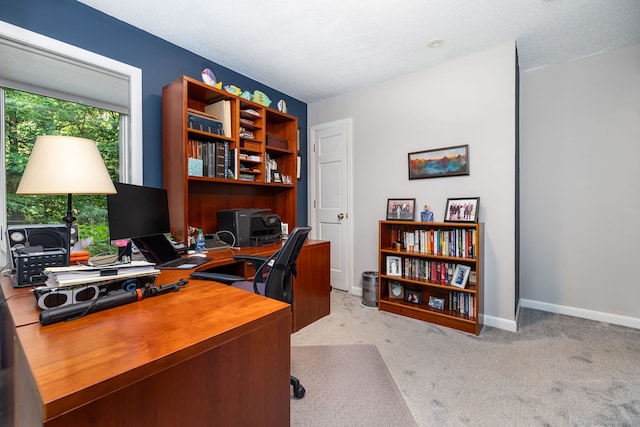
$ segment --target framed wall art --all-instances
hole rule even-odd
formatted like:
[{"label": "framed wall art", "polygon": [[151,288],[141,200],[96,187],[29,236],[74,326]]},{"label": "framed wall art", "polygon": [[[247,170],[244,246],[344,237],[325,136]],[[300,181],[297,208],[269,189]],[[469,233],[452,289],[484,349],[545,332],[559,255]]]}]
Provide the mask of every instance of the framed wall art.
[{"label": "framed wall art", "polygon": [[415,179],[432,178],[462,175],[469,175],[469,154],[468,145],[455,146],[428,150],[417,152],[408,153],[408,160],[409,180]]},{"label": "framed wall art", "polygon": [[413,221],[415,213],[415,198],[411,199],[388,199],[387,203],[386,220],[392,220]]},{"label": "framed wall art", "polygon": [[473,197],[471,198],[451,198],[447,199],[444,222],[465,222],[474,223],[478,222],[479,202],[479,197]]}]

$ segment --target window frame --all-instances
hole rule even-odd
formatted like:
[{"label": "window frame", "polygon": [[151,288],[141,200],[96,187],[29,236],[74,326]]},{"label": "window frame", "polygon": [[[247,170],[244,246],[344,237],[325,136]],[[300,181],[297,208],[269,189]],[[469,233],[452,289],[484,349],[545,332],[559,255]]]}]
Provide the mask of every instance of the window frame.
[{"label": "window frame", "polygon": [[[138,68],[95,53],[7,23],[0,20],[0,38],[21,42],[46,51],[50,54],[64,56],[68,60],[75,61],[79,64],[89,64],[98,68],[124,76],[129,82],[129,115],[121,114],[119,165],[120,182],[142,185],[143,181],[143,170],[142,111],[142,70]],[[5,233],[7,221],[6,202],[6,168],[3,168],[0,178],[0,197],[3,207],[0,211],[0,261],[3,265],[7,265],[7,246]],[[4,89],[0,87],[0,137],[3,148],[0,152],[0,160],[4,166],[6,162],[4,145],[6,137],[4,123]],[[44,95],[51,96],[46,93],[46,84],[42,84]],[[47,83],[45,78],[42,83]]]}]

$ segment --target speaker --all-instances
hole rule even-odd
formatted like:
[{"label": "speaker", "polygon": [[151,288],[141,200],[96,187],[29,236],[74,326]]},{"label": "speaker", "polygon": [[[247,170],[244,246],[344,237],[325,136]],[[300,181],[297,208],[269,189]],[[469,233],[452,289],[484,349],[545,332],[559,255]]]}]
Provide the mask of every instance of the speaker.
[{"label": "speaker", "polygon": [[83,284],[55,287],[42,286],[33,288],[37,306],[42,310],[58,307],[89,301],[101,298],[112,294],[119,291],[129,291],[154,285],[157,275],[155,274],[150,274],[139,276],[107,279],[96,282]]},{"label": "speaker", "polygon": [[[16,271],[14,287],[31,286],[34,281],[40,280],[39,276],[46,267],[68,265],[67,256],[67,228],[65,224],[10,225],[7,229],[7,240],[12,266]],[[78,240],[78,229],[74,223],[71,230],[71,246]]]},{"label": "speaker", "polygon": [[[9,250],[13,252],[18,249],[27,248],[33,246],[39,246],[43,249],[52,249],[67,248],[67,229],[65,224],[37,224],[35,225],[18,225],[8,227],[7,231]],[[76,224],[74,224],[71,231],[71,242],[72,246],[77,240],[78,233]]]}]

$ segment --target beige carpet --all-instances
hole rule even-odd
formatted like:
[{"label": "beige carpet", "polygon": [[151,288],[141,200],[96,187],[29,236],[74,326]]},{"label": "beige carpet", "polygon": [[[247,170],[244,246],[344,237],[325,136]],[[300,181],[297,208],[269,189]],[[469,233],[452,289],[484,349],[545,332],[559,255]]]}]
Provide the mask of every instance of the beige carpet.
[{"label": "beige carpet", "polygon": [[[388,313],[363,305],[360,297],[334,290],[331,294],[331,314],[293,334],[291,340],[292,346],[367,344],[375,345],[417,424],[421,427],[493,427],[497,426],[530,427],[640,427],[640,330],[529,309],[521,309],[519,332],[510,332],[485,326],[479,336]],[[331,426],[331,422],[314,424]]]},{"label": "beige carpet", "polygon": [[331,426],[335,427],[344,426],[401,426],[417,426],[375,345],[366,344],[353,345],[309,346],[291,347],[291,373],[299,378],[306,391],[304,399],[297,399],[292,396],[291,405],[291,427]]}]

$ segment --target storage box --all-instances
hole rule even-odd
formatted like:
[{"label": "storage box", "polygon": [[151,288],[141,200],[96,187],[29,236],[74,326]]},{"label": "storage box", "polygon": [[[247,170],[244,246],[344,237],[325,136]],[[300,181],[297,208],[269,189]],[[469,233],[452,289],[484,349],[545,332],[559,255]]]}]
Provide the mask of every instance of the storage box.
[{"label": "storage box", "polygon": [[241,150],[245,150],[253,152],[259,153],[261,149],[260,144],[259,142],[243,140],[241,139],[239,144]]},{"label": "storage box", "polygon": [[288,140],[270,135],[267,135],[266,140],[266,145],[270,147],[286,150],[288,150],[289,147]]},{"label": "storage box", "polygon": [[191,176],[203,176],[203,160],[199,159],[192,158],[188,158],[188,175]]}]

